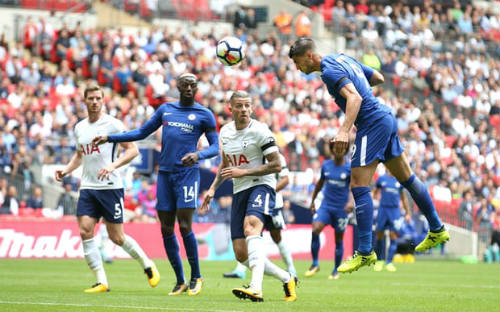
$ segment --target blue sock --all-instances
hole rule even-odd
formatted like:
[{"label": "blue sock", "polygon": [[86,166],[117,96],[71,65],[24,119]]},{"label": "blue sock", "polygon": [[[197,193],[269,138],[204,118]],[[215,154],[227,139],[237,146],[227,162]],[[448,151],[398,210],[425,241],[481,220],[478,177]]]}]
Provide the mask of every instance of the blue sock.
[{"label": "blue sock", "polygon": [[319,235],[312,233],[311,248],[311,252],[313,260],[312,264],[315,266],[318,266],[319,262],[318,261],[318,257],[320,246],[320,244]]},{"label": "blue sock", "polygon": [[175,273],[177,278],[177,284],[184,284],[185,282],[181,258],[180,259],[179,246],[175,234],[168,236],[163,236],[164,245],[168,258]]},{"label": "blue sock", "polygon": [[396,254],[397,246],[397,240],[392,240],[391,238],[390,243],[390,244],[388,252],[387,263],[391,263],[393,259],[395,252]]},{"label": "blue sock", "polygon": [[198,253],[197,242],[195,236],[193,232],[191,232],[185,236],[183,236],[183,240],[186,253],[191,269],[191,280],[201,277],[199,264]]},{"label": "blue sock", "polygon": [[369,187],[356,187],[352,188],[352,192],[355,202],[356,207],[355,210],[357,223],[359,231],[359,245],[358,250],[361,254],[366,255],[371,253],[372,249],[372,236],[373,214],[373,203]]},{"label": "blue sock", "polygon": [[343,241],[339,241],[338,243],[336,240],[335,258],[335,262],[334,273],[337,273],[337,269],[341,263],[343,255],[344,250],[343,245]]},{"label": "blue sock", "polygon": [[382,239],[378,239],[377,238],[376,243],[375,251],[377,255],[377,260],[385,260],[385,255],[384,240]]},{"label": "blue sock", "polygon": [[422,213],[426,218],[428,222],[431,231],[435,231],[441,228],[442,224],[428,191],[425,185],[414,174],[406,181],[401,183],[410,193],[413,199]]}]

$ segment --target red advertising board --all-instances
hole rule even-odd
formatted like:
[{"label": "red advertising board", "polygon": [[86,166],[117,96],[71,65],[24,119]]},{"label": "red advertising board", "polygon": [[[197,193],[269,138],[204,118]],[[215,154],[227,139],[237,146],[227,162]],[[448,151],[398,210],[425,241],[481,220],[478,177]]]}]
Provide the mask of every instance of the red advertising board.
[{"label": "red advertising board", "polygon": [[[37,221],[15,220],[0,220],[0,258],[83,258],[83,253],[77,223],[73,221]],[[199,244],[199,255],[201,259],[210,260],[234,260],[230,238],[229,226],[225,224],[203,223],[192,224]],[[123,225],[126,233],[134,238],[151,258],[166,258],[159,223],[128,223]],[[288,225],[288,229],[282,233],[282,237],[287,243],[295,259],[310,259],[311,225]],[[335,247],[334,232],[331,227],[326,227],[320,236],[321,247],[319,255],[321,260],[333,260]],[[344,236],[344,258],[352,255],[352,227],[349,225]],[[105,245],[109,254],[115,258],[130,258],[121,248],[108,241]],[[274,259],[280,258],[278,249],[271,239],[269,233],[265,232],[266,248],[269,256]],[[176,229],[182,257],[186,258],[180,233]],[[96,239],[99,245],[101,238],[96,229]]]}]

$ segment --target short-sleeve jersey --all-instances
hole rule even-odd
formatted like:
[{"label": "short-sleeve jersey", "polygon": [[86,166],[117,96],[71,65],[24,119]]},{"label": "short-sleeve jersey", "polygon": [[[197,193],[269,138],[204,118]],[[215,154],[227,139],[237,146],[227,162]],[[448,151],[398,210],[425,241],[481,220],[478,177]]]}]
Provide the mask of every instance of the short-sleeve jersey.
[{"label": "short-sleeve jersey", "polygon": [[347,84],[352,83],[362,98],[361,106],[355,122],[356,127],[359,128],[370,125],[377,120],[391,112],[390,108],[380,103],[373,94],[369,81],[373,73],[372,69],[360,63],[351,57],[343,54],[332,54],[322,58],[321,63],[321,77],[326,85],[328,90],[344,113],[346,112],[346,99],[340,94],[340,90]]},{"label": "short-sleeve jersey", "polygon": [[349,188],[351,173],[350,164],[346,162],[342,165],[336,165],[333,159],[325,161],[322,165],[321,170],[321,179],[324,180],[323,195],[324,196],[322,206],[325,205],[334,209],[344,210],[349,198]]},{"label": "short-sleeve jersey", "polygon": [[[249,125],[245,128],[241,130],[237,130],[233,121],[223,126],[220,132],[220,142],[227,161],[230,167],[234,167],[246,169],[249,168],[255,168],[265,163],[265,156],[274,152],[278,152],[278,148],[276,145],[274,136],[267,125],[251,118]],[[257,185],[267,184],[274,189],[276,188],[276,179],[274,174],[259,176],[248,176],[233,179],[233,192],[234,194]]]},{"label": "short-sleeve jersey", "polygon": [[[289,169],[288,169],[285,157],[281,154],[280,153],[281,170],[279,173],[275,174],[275,177],[277,181],[289,175]],[[275,205],[276,208],[282,208],[284,204],[283,201],[283,197],[281,193],[282,192],[276,192]]]},{"label": "short-sleeve jersey", "polygon": [[377,179],[376,186],[381,189],[381,195],[380,206],[384,208],[399,208],[400,198],[400,194],[403,190],[403,186],[399,183],[395,177],[384,174]]},{"label": "short-sleeve jersey", "polygon": [[106,136],[112,134],[116,134],[125,131],[123,123],[117,119],[107,114],[102,114],[100,118],[94,123],[89,123],[88,117],[76,124],[74,132],[77,150],[82,153],[82,164],[81,189],[116,189],[123,188],[122,181],[119,170],[115,170],[110,174],[109,178],[102,181],[98,180],[98,173],[100,169],[106,167],[118,157],[118,143],[107,143],[97,146],[92,145],[92,139],[97,136]]}]

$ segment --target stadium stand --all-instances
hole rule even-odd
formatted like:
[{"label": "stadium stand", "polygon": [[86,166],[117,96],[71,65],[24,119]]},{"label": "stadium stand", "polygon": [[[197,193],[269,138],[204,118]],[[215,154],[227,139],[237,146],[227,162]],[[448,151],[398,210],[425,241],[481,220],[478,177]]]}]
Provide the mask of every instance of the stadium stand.
[{"label": "stadium stand", "polygon": [[[90,78],[106,86],[107,112],[123,121],[128,128],[139,127],[162,101],[178,97],[174,77],[186,71],[194,72],[200,79],[197,100],[215,113],[219,126],[229,121],[230,114],[225,104],[228,90],[244,89],[250,92],[254,100],[256,117],[269,125],[274,132],[292,171],[318,174],[321,162],[329,156],[327,144],[337,131],[342,114],[317,76],[300,74],[287,57],[290,42],[281,42],[276,32],[262,33],[240,29],[235,33],[246,42],[247,61],[238,67],[224,67],[216,61],[214,33],[179,32],[175,29],[154,27],[148,31],[142,30],[132,33],[117,29],[54,28],[41,19],[27,21],[19,40],[10,43],[0,38],[0,153],[1,177],[17,190],[8,192],[8,186],[0,188],[0,199],[15,196],[19,201],[18,214],[23,214],[33,186],[40,184],[29,170],[35,165],[66,163],[73,152],[73,126],[84,117],[81,92]],[[322,13],[331,31],[346,38],[347,52],[356,55],[368,65],[379,68],[387,78],[385,84],[375,90],[379,100],[392,108],[397,116],[402,140],[415,171],[429,187],[441,216],[447,222],[468,228],[468,214],[472,219],[472,229],[487,232],[493,229],[500,207],[500,13],[464,2],[452,1],[423,1],[418,5],[390,4],[386,1],[375,1],[368,4],[328,0],[311,8]],[[168,1],[174,17],[192,19],[220,17],[216,12],[211,12],[208,1],[192,1],[201,10],[184,12],[176,1]],[[286,192],[293,201],[305,204],[312,188],[295,180]],[[125,11],[139,11],[142,17],[149,18],[144,1],[125,1]],[[147,207],[148,193],[143,198],[127,197],[129,211],[141,211],[140,207]],[[53,1],[49,9],[65,10],[85,1]],[[17,6],[37,9],[38,1],[18,1]],[[207,169],[213,170],[220,160],[202,162]],[[159,136],[151,136],[148,142],[157,147]],[[471,193],[470,205],[464,204],[465,192]]]}]

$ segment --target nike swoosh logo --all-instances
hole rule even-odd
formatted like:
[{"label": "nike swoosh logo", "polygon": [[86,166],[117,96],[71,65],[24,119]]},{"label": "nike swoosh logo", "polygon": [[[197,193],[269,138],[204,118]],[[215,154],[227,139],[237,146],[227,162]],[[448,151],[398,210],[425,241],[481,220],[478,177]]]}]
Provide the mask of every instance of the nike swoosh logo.
[{"label": "nike swoosh logo", "polygon": [[166,112],[162,115],[170,115],[173,113],[169,112]]}]

